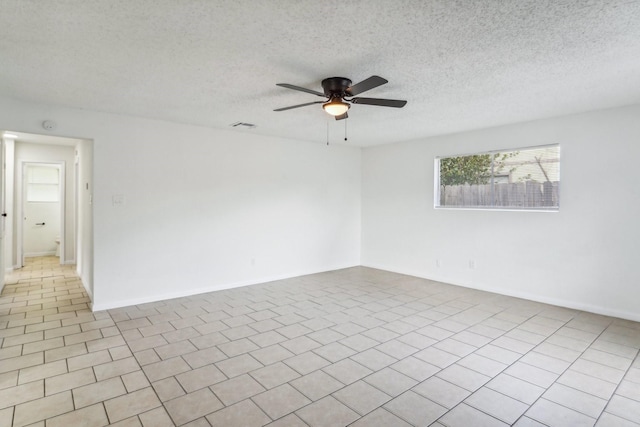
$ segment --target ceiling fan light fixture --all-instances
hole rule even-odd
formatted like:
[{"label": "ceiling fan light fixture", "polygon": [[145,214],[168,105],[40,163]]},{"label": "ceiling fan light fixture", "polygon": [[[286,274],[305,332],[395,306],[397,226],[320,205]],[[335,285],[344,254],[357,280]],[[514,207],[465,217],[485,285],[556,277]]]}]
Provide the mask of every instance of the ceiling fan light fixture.
[{"label": "ceiling fan light fixture", "polygon": [[349,110],[350,104],[345,102],[341,99],[336,97],[337,98],[333,98],[328,102],[323,104],[323,109],[329,114],[333,116],[339,116],[345,114]]}]

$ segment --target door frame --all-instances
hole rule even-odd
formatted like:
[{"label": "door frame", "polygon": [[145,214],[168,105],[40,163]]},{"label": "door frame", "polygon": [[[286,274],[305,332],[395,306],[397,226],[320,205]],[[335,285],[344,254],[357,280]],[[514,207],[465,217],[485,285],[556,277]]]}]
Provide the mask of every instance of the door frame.
[{"label": "door frame", "polygon": [[6,236],[5,234],[7,214],[6,209],[6,179],[7,165],[5,159],[5,136],[3,135],[0,139],[0,168],[1,166],[0,175],[0,209],[2,216],[0,220],[0,294],[3,290],[5,285],[5,253],[4,248]]},{"label": "door frame", "polygon": [[19,268],[24,266],[24,231],[26,192],[26,169],[28,165],[51,166],[59,167],[60,225],[60,264],[64,264],[66,260],[65,257],[65,251],[66,195],[66,176],[65,161],[41,161],[19,160],[21,174],[18,175],[18,182],[16,182],[17,210],[19,214],[16,224],[16,262],[20,265],[16,266]]}]

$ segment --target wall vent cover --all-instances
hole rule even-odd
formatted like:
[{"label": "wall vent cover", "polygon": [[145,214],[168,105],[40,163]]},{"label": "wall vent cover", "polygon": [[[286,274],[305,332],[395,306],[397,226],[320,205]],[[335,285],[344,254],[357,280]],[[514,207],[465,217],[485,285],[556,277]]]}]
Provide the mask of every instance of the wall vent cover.
[{"label": "wall vent cover", "polygon": [[254,124],[243,122],[236,122],[232,124],[229,126],[236,128],[252,129],[256,127],[256,125]]}]

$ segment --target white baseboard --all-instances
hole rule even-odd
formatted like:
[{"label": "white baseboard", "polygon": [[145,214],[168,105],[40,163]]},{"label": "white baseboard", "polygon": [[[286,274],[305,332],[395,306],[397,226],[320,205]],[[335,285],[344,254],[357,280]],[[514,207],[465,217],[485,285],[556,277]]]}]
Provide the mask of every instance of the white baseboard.
[{"label": "white baseboard", "polygon": [[[494,293],[567,308],[589,312],[602,315],[635,321],[640,321],[640,314],[621,310],[617,310],[599,306],[543,296],[526,292],[513,291],[506,289],[460,282],[450,278],[427,276],[419,272],[396,269],[388,266],[376,264],[362,264],[363,267],[373,268],[448,284]],[[170,292],[158,295],[102,303],[92,304],[92,311],[100,311],[183,297],[252,285],[330,271],[354,267],[359,265],[343,265],[328,270],[308,272],[300,272],[231,283],[220,284],[182,291]],[[88,294],[92,293],[85,287]],[[92,302],[94,296],[90,295]]]},{"label": "white baseboard", "polygon": [[37,252],[25,253],[24,256],[26,258],[36,257],[49,256],[54,256],[56,255],[56,251],[47,251],[43,252]]},{"label": "white baseboard", "polygon": [[617,318],[640,322],[640,313],[619,310],[583,303],[555,298],[551,298],[536,294],[526,292],[512,291],[507,289],[461,282],[441,277],[426,276],[422,273],[411,271],[402,271],[382,265],[372,264],[367,264],[362,266],[416,277],[447,284],[483,291],[490,292],[502,295],[525,299],[536,302],[558,306]]},{"label": "white baseboard", "polygon": [[357,267],[357,264],[348,264],[350,265],[336,266],[327,270],[304,272],[296,272],[288,274],[265,277],[232,283],[220,284],[193,289],[166,293],[157,295],[103,303],[92,303],[92,311],[100,311],[166,300],[184,297],[246,286],[293,278],[306,275],[338,270],[346,268]]},{"label": "white baseboard", "polygon": [[[81,278],[81,282],[86,292],[90,299],[90,306],[93,307],[93,298],[93,294],[91,290],[88,286],[85,285],[84,280],[83,282]],[[92,307],[92,312],[93,310],[93,308]]]}]

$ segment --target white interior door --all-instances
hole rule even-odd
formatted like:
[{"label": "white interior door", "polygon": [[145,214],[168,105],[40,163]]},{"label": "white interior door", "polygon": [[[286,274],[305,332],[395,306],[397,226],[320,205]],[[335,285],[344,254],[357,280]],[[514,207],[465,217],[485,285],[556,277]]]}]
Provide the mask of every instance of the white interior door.
[{"label": "white interior door", "polygon": [[61,190],[61,165],[34,163],[26,163],[24,169],[24,176],[23,183],[24,187],[23,224],[23,252],[25,257],[46,256],[56,255],[61,233],[61,205],[62,201]]}]

